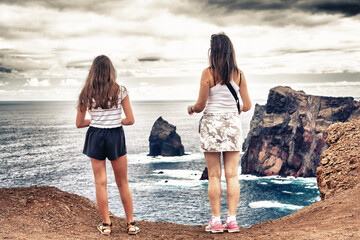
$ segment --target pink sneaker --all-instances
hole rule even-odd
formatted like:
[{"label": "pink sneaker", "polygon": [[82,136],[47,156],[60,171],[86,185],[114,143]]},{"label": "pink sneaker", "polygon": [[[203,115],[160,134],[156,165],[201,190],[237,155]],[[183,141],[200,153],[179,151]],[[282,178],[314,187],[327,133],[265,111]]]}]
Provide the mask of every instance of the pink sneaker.
[{"label": "pink sneaker", "polygon": [[230,233],[234,233],[239,232],[239,228],[237,222],[233,220],[232,221],[228,221],[227,218],[224,225],[223,224],[224,231],[228,231]]},{"label": "pink sneaker", "polygon": [[221,221],[217,220],[219,221],[213,221],[215,220],[211,219],[210,218],[208,226],[205,229],[206,232],[217,233],[223,233],[224,229],[222,224]]}]

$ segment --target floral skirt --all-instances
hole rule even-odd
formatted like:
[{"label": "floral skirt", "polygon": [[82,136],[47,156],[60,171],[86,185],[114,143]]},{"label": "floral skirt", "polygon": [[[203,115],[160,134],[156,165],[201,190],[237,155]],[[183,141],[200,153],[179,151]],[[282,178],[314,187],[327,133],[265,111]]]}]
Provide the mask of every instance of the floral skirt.
[{"label": "floral skirt", "polygon": [[201,150],[205,152],[213,152],[236,151],[240,151],[242,146],[243,141],[241,127],[240,115],[236,113],[211,113],[207,114],[204,114],[201,121],[199,126],[200,132],[200,140]]}]

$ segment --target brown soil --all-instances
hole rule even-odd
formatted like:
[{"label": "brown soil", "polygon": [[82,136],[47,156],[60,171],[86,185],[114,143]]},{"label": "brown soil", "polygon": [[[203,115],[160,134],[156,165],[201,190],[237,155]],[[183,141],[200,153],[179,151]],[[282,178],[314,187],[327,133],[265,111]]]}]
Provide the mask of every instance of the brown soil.
[{"label": "brown soil", "polygon": [[324,199],[328,198],[341,191],[352,188],[357,185],[360,181],[360,117],[358,119],[350,122],[333,124],[326,131],[327,136],[326,143],[330,145],[329,149],[328,149],[321,154],[321,158],[320,165],[317,169],[316,175],[321,198]]},{"label": "brown soil", "polygon": [[328,131],[328,142],[332,144],[322,155],[322,159],[326,158],[329,160],[322,160],[322,164],[318,172],[318,182],[323,199],[319,202],[313,204],[285,217],[257,224],[249,228],[240,228],[240,233],[236,234],[225,233],[216,235],[204,232],[205,226],[190,226],[164,222],[155,222],[137,221],[141,231],[137,236],[128,236],[125,232],[125,219],[114,216],[111,218],[114,225],[112,235],[108,237],[104,237],[96,230],[96,226],[101,223],[96,204],[84,197],[62,191],[54,187],[42,186],[35,186],[27,188],[0,188],[0,239],[82,239],[86,240],[93,239],[181,239],[185,240],[192,239],[258,239],[262,240],[269,239],[335,239],[360,239],[360,206],[359,202],[360,190],[358,174],[360,154],[359,148],[360,142],[360,131],[359,127],[360,121],[356,121],[354,126],[346,125],[334,126],[338,129],[342,128],[345,131]]},{"label": "brown soil", "polygon": [[[304,208],[286,217],[257,224],[249,228],[241,228],[240,234],[232,234],[226,233],[216,235],[204,232],[204,226],[189,226],[164,222],[153,222],[137,221],[141,231],[137,236],[128,236],[125,232],[125,219],[113,216],[112,221],[114,225],[112,234],[108,239],[220,239],[341,239],[360,239],[360,204],[357,204],[360,193],[360,184],[354,188],[340,193],[333,197]],[[27,188],[0,189],[0,239],[98,239],[105,238],[95,229],[100,220],[96,205],[88,199],[74,194],[70,194],[53,187],[41,186],[36,186]]]}]

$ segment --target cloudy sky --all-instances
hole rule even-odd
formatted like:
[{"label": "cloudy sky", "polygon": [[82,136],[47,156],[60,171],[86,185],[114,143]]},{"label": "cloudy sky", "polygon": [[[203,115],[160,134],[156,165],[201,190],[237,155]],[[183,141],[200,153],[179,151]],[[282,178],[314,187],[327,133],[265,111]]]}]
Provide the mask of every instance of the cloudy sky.
[{"label": "cloudy sky", "polygon": [[196,1],[190,0],[59,0],[55,1],[39,0],[0,0],[0,100],[72,100],[76,99],[92,61],[97,55],[104,54],[109,56],[117,69],[118,81],[129,88],[132,98],[136,100],[161,99],[196,99],[201,70],[208,66],[207,54],[211,33],[225,32],[231,39],[236,51],[238,64],[247,76],[251,91],[259,84],[268,83],[274,79],[303,81],[352,82],[353,86],[360,88],[360,2],[356,0],[265,0],[261,1],[203,0]]}]

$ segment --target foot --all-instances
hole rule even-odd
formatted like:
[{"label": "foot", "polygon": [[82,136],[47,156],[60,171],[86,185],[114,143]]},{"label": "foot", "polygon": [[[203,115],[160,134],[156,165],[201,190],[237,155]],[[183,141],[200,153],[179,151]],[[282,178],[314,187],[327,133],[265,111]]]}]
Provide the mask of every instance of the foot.
[{"label": "foot", "polygon": [[223,230],[223,226],[220,220],[216,220],[210,219],[209,222],[208,226],[205,229],[206,232],[217,233],[223,233],[224,229]]},{"label": "foot", "polygon": [[127,223],[127,225],[126,232],[130,235],[135,235],[139,233],[140,231],[139,227],[136,226],[136,222],[135,221],[133,222]]},{"label": "foot", "polygon": [[100,224],[97,228],[100,232],[100,233],[104,235],[109,236],[111,232],[112,223],[108,224],[109,223],[104,223]]},{"label": "foot", "polygon": [[236,220],[227,221],[229,220],[227,218],[225,221],[225,224],[223,225],[224,229],[224,231],[226,231],[230,233],[234,233],[239,232],[239,228],[237,223]]}]

